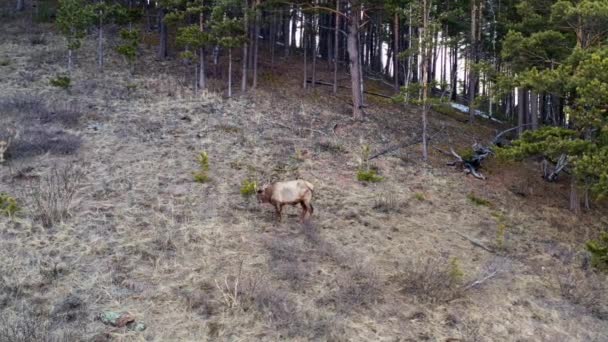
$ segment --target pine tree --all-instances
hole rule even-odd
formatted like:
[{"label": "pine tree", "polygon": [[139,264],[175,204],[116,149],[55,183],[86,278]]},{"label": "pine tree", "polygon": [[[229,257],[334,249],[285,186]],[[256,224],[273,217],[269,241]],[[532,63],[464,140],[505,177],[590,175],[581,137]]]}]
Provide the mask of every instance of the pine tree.
[{"label": "pine tree", "polygon": [[73,63],[73,51],[79,49],[86,34],[86,30],[91,24],[92,18],[92,14],[89,7],[86,6],[82,0],[59,0],[59,10],[58,8],[56,23],[59,29],[65,37],[67,41],[68,54],[67,67],[69,73],[72,69]]}]

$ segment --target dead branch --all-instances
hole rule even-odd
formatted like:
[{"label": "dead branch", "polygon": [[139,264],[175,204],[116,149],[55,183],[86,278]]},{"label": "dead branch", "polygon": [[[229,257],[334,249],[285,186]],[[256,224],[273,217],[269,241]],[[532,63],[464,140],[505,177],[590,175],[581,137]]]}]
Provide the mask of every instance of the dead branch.
[{"label": "dead branch", "polygon": [[543,178],[549,182],[553,182],[556,181],[559,175],[565,168],[568,164],[568,159],[566,154],[562,154],[559,158],[553,171],[549,172],[548,161],[545,159],[542,166],[543,172]]},{"label": "dead branch", "polygon": [[294,131],[304,130],[307,131],[318,133],[324,135],[328,135],[328,134],[322,131],[310,128],[303,127],[299,128],[294,127],[278,122],[266,119],[262,119],[269,123],[275,125]]},{"label": "dead branch", "polygon": [[[392,99],[392,97],[387,95],[382,94],[368,91],[364,91],[365,94],[367,94],[384,98]],[[333,86],[333,83],[325,82],[316,80],[315,83],[316,85]],[[340,85],[337,87],[347,89],[352,89],[349,87]],[[312,80],[307,79],[307,83],[312,83]]]},{"label": "dead branch", "polygon": [[495,253],[496,252],[492,249],[486,246],[482,243],[461,233],[456,231],[452,231],[456,234],[469,241],[470,243],[491,253]]},{"label": "dead branch", "polygon": [[[371,156],[368,160],[371,160],[379,157],[388,153],[393,152],[399,149],[415,145],[421,143],[422,143],[422,137],[421,137],[417,139],[416,140],[388,147],[375,154]],[[445,126],[442,127],[436,132],[432,135],[428,136],[429,141],[433,139],[442,132],[445,128]]]},{"label": "dead branch", "polygon": [[478,286],[490,279],[496,276],[499,272],[499,270],[495,270],[495,271],[489,274],[483,278],[475,281],[463,288],[465,291],[477,286]]}]

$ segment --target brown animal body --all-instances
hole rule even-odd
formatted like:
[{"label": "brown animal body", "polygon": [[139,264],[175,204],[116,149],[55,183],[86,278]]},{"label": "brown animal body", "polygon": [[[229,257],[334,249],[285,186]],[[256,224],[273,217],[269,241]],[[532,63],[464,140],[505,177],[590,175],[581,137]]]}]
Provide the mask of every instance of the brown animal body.
[{"label": "brown animal body", "polygon": [[303,180],[294,180],[292,181],[278,182],[266,185],[257,191],[257,198],[259,203],[269,203],[274,206],[277,214],[278,221],[281,221],[282,217],[282,212],[283,206],[287,204],[294,205],[300,204],[302,206],[303,210],[301,217],[302,222],[307,217],[311,216],[314,210],[311,202],[313,194],[314,188],[312,184]]}]

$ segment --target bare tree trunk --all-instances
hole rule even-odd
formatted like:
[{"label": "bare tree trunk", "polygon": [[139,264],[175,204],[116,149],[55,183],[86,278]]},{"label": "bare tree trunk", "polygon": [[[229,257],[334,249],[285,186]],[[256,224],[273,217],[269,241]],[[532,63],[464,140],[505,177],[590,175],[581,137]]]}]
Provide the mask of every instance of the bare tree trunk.
[{"label": "bare tree trunk", "polygon": [[573,176],[571,179],[570,200],[570,210],[576,214],[580,214],[581,209],[580,206],[580,198],[578,192],[578,187],[576,183],[576,180]]},{"label": "bare tree trunk", "polygon": [[339,49],[339,38],[340,16],[340,0],[336,0],[335,28],[334,37],[335,41],[334,42],[334,60],[333,83],[333,92],[335,96],[337,94],[338,84],[338,71]]},{"label": "bare tree trunk", "polygon": [[275,12],[271,13],[272,19],[270,31],[271,56],[271,68],[274,72],[275,56],[276,39],[277,33],[277,17]]},{"label": "bare tree trunk", "polygon": [[[206,87],[205,63],[205,58],[204,47],[200,47],[199,52],[199,81],[198,79],[200,89],[205,89]],[[200,13],[199,18],[200,32],[204,32],[204,18],[203,13]]]},{"label": "bare tree trunk", "polygon": [[[248,68],[247,69],[248,63],[248,45],[246,40],[243,46],[242,67],[242,73],[241,88],[242,92],[246,92],[247,88]],[[244,7],[243,5],[244,13],[244,30],[246,37],[249,31],[249,25],[247,12],[248,8],[248,1],[244,0]]]},{"label": "bare tree trunk", "polygon": [[[406,90],[409,87],[412,76],[412,59],[413,61],[411,50],[412,46],[413,32],[412,22],[413,18],[412,17],[413,15],[412,4],[410,4],[409,9],[409,16],[408,21],[409,19],[408,30],[408,51],[411,51],[408,55],[407,66],[407,74],[405,80],[405,86]],[[406,92],[406,103],[409,99],[409,92]]]},{"label": "bare tree trunk", "polygon": [[524,130],[525,119],[526,115],[527,104],[526,97],[527,92],[526,90],[522,88],[518,88],[517,92],[518,94],[518,134],[520,137]]},{"label": "bare tree trunk", "polygon": [[166,23],[164,22],[164,18],[166,13],[166,9],[160,9],[160,28],[159,26],[160,32],[160,38],[158,54],[158,58],[162,60],[166,58],[168,56],[167,47],[168,40],[167,33],[168,35]]},{"label": "bare tree trunk", "polygon": [[25,3],[24,0],[17,0],[16,9],[17,12],[21,12],[24,11],[25,7]]},{"label": "bare tree trunk", "polygon": [[477,17],[477,0],[473,0],[471,6],[471,30],[470,35],[471,43],[470,41],[469,72],[469,92],[468,96],[469,114],[469,122],[473,124],[475,117],[475,111],[474,104],[476,93],[476,82],[477,84],[476,76],[475,65],[477,58],[477,35],[476,33],[477,25],[476,21]]},{"label": "bare tree trunk", "polygon": [[312,78],[311,87],[315,89],[316,77],[316,68],[317,46],[316,40],[317,31],[316,26],[317,14],[313,14],[311,17],[311,34],[310,34],[312,53]]},{"label": "bare tree trunk", "polygon": [[400,38],[399,29],[399,17],[398,13],[394,13],[394,42],[393,53],[393,71],[394,85],[395,91],[399,91],[399,61],[398,57],[399,51],[399,36]]},{"label": "bare tree trunk", "polygon": [[259,10],[260,0],[256,0],[255,15],[255,30],[254,28],[255,36],[254,42],[255,46],[254,54],[253,69],[253,79],[252,88],[256,89],[258,81],[258,56],[259,46],[260,24],[260,14]]},{"label": "bare tree trunk", "polygon": [[350,15],[349,13],[347,43],[350,66],[353,107],[353,118],[356,120],[361,120],[363,116],[362,105],[361,82],[361,73],[359,48],[358,44],[359,28],[361,9],[359,4],[354,4],[351,1]]},{"label": "bare tree trunk", "polygon": [[232,96],[232,48],[229,48],[228,51],[228,63],[229,61],[228,70],[228,97],[231,98]]},{"label": "bare tree trunk", "polygon": [[103,23],[102,14],[103,16],[102,10],[99,10],[99,14],[98,12],[99,17],[98,36],[98,68],[101,73],[103,71],[104,61],[103,39]]},{"label": "bare tree trunk", "polygon": [[291,42],[290,46],[295,47],[296,47],[296,41],[297,21],[297,10],[296,5],[292,5],[291,16]]},{"label": "bare tree trunk", "polygon": [[428,160],[427,125],[428,98],[429,76],[429,62],[431,58],[430,53],[433,47],[429,47],[429,43],[428,38],[430,37],[429,32],[430,0],[423,0],[423,24],[422,31],[420,34],[422,38],[422,74],[423,92],[422,96],[423,100],[422,123],[422,137],[423,149],[422,153],[424,162]]},{"label": "bare tree trunk", "polygon": [[539,115],[538,110],[539,106],[538,105],[539,95],[535,92],[531,91],[530,94],[530,109],[531,107],[530,119],[531,129],[533,130],[537,130],[538,128],[538,119]]},{"label": "bare tree trunk", "polygon": [[303,12],[302,29],[302,33],[301,31],[303,45],[302,43],[304,61],[303,62],[304,66],[303,67],[303,89],[307,89],[307,57],[308,59],[307,52],[308,51],[307,36],[308,33],[306,16]]},{"label": "bare tree trunk", "polygon": [[68,73],[70,73],[72,69],[73,61],[73,54],[72,49],[68,49],[68,63],[67,67]]}]

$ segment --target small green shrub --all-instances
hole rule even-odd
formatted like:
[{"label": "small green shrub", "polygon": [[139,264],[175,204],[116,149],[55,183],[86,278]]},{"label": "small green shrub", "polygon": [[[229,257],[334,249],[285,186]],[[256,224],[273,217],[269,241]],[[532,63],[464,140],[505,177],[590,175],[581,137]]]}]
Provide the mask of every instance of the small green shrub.
[{"label": "small green shrub", "polygon": [[357,172],[357,180],[361,182],[369,182],[374,183],[381,182],[384,178],[378,175],[376,171],[372,169],[367,170],[361,169],[360,168]]},{"label": "small green shrub", "polygon": [[415,193],[414,196],[415,199],[422,202],[423,200],[424,202],[425,198],[424,194],[420,193]]},{"label": "small green shrub", "polygon": [[9,66],[11,63],[12,62],[8,59],[3,59],[1,60],[0,61],[0,66]]},{"label": "small green shrub", "polygon": [[478,197],[472,193],[469,193],[467,196],[468,199],[474,204],[480,206],[484,206],[489,207],[493,204],[491,202],[485,199]]},{"label": "small green shrub", "polygon": [[0,193],[0,212],[3,216],[14,217],[15,214],[21,210],[18,204],[16,199],[5,193]]},{"label": "small green shrub", "polygon": [[378,175],[376,170],[370,167],[369,159],[371,154],[371,149],[369,145],[362,145],[361,150],[361,154],[359,162],[359,167],[357,173],[357,180],[361,182],[370,182],[374,183],[377,182],[381,182],[384,178]]},{"label": "small green shrub", "polygon": [[53,86],[61,88],[66,90],[70,88],[71,84],[71,78],[68,76],[64,76],[58,75],[58,76],[50,80],[50,84]]},{"label": "small green shrub", "polygon": [[591,253],[591,262],[592,266],[596,268],[604,271],[608,271],[608,232],[602,232],[597,240],[592,240],[587,242],[586,245],[587,250]]},{"label": "small green shrub", "polygon": [[203,151],[197,156],[197,162],[199,165],[200,170],[193,173],[194,181],[198,183],[205,183],[209,181],[210,179],[207,173],[209,169],[209,157],[207,153]]},{"label": "small green shrub", "polygon": [[194,181],[198,183],[205,183],[209,181],[210,179],[206,173],[207,172],[199,171],[198,172],[194,172],[193,175]]},{"label": "small green shrub", "polygon": [[197,157],[197,161],[202,171],[208,171],[209,169],[209,157],[207,153],[203,151]]},{"label": "small green shrub", "polygon": [[257,189],[257,183],[248,179],[245,179],[242,184],[240,190],[241,195],[244,197],[249,197],[255,194]]},{"label": "small green shrub", "polygon": [[464,277],[464,273],[461,268],[460,264],[460,260],[455,257],[451,259],[450,264],[450,277],[454,283],[461,284]]}]

